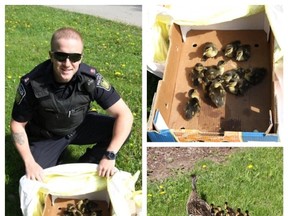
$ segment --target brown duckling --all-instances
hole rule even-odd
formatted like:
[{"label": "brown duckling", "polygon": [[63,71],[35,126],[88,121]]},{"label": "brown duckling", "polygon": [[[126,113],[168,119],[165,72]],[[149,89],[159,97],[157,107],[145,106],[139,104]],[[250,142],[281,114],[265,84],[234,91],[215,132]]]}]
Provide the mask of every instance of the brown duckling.
[{"label": "brown duckling", "polygon": [[236,51],[235,60],[241,62],[239,61],[243,62],[241,61],[246,61],[250,58],[251,54],[251,49],[250,45],[246,44],[244,45],[240,45]]},{"label": "brown duckling", "polygon": [[226,92],[223,86],[222,85],[223,80],[220,79],[220,78],[213,80],[209,88],[209,96],[212,101],[215,105],[217,108],[221,107],[225,104],[226,96]]},{"label": "brown duckling", "polygon": [[227,200],[224,205],[225,206],[226,214],[228,216],[235,216],[235,212],[233,208],[229,207]]},{"label": "brown duckling", "polygon": [[249,216],[249,211],[247,209],[244,214],[244,216]]},{"label": "brown duckling", "polygon": [[242,213],[240,208],[237,208],[236,213],[236,215],[234,216],[244,216],[244,214]]},{"label": "brown duckling", "polygon": [[184,110],[185,114],[185,119],[189,120],[193,118],[196,114],[200,112],[200,108],[199,95],[198,91],[195,89],[191,89],[188,93],[189,99],[186,105]]},{"label": "brown duckling", "polygon": [[203,51],[203,55],[201,60],[204,61],[205,61],[209,58],[213,58],[217,56],[218,52],[218,50],[215,44],[211,42],[206,42],[208,43],[205,43]]},{"label": "brown duckling", "polygon": [[250,84],[255,85],[261,82],[264,78],[267,73],[267,72],[266,68],[260,68],[254,67],[256,68],[249,68],[244,71],[244,79],[248,81]]},{"label": "brown duckling", "polygon": [[194,86],[198,86],[199,84],[203,82],[204,72],[207,68],[203,66],[204,65],[200,63],[196,63],[192,70],[191,77],[192,77],[192,81]]},{"label": "brown duckling", "polygon": [[234,41],[226,45],[223,51],[224,51],[224,55],[229,58],[235,58],[236,54],[236,50],[237,50],[241,43],[238,39],[237,41]]},{"label": "brown duckling", "polygon": [[213,65],[209,67],[207,67],[207,68],[204,72],[204,77],[209,80],[212,81],[216,79],[217,77],[221,76],[224,72],[224,66],[226,62],[222,60],[221,60],[216,64],[218,65]]}]

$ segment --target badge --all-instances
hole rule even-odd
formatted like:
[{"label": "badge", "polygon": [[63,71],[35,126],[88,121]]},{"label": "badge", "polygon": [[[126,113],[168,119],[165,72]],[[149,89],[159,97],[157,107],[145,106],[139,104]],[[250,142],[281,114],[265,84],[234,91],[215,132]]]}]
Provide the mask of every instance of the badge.
[{"label": "badge", "polygon": [[23,85],[24,84],[19,83],[21,84],[19,85],[16,93],[15,101],[19,106],[26,95],[26,91]]},{"label": "badge", "polygon": [[108,91],[111,89],[111,85],[110,84],[102,75],[98,74],[97,79],[97,86],[104,89]]}]

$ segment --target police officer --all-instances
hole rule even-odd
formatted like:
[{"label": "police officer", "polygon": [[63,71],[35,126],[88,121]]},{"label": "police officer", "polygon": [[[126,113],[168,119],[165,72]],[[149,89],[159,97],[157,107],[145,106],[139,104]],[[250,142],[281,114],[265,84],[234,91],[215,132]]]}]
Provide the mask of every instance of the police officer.
[{"label": "police officer", "polygon": [[[133,121],[133,116],[129,108],[116,91],[95,68],[81,62],[83,57],[83,40],[80,33],[74,29],[65,27],[57,30],[53,35],[51,39],[51,44],[50,59],[38,65],[30,72],[22,77],[18,88],[13,108],[10,126],[14,143],[18,151],[24,162],[27,177],[33,180],[43,181],[43,169],[56,165],[61,154],[69,144],[76,144],[80,145],[89,144],[95,144],[92,148],[88,148],[85,153],[79,158],[79,162],[98,163],[98,172],[100,176],[111,176],[114,172],[116,155],[129,136]],[[110,115],[101,115],[95,112],[89,111],[89,106],[92,101],[96,101]]]}]

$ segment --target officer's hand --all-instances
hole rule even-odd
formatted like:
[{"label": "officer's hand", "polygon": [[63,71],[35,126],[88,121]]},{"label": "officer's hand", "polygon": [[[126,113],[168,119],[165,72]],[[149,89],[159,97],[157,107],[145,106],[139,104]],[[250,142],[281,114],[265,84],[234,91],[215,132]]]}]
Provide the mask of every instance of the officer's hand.
[{"label": "officer's hand", "polygon": [[103,157],[100,162],[98,166],[98,170],[99,176],[103,177],[107,176],[106,177],[112,176],[115,172],[115,160],[110,160],[104,157]]},{"label": "officer's hand", "polygon": [[32,163],[25,164],[26,168],[26,177],[32,180],[35,180],[43,182],[44,175],[43,173],[43,169],[39,164],[35,162],[30,162]]}]

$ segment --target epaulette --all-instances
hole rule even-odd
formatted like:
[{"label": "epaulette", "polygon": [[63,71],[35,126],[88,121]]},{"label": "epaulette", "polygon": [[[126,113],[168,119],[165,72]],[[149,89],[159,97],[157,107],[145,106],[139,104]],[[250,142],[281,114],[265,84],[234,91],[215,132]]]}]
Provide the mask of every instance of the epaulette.
[{"label": "epaulette", "polygon": [[52,65],[51,60],[49,59],[41,63],[32,69],[30,72],[23,76],[21,78],[22,83],[24,83],[26,85],[30,83],[30,81],[38,77],[45,75],[45,71],[48,69],[49,70]]},{"label": "epaulette", "polygon": [[88,76],[92,78],[96,79],[98,73],[96,69],[97,68],[94,68],[84,63],[81,63],[79,67],[79,71],[80,73]]}]

